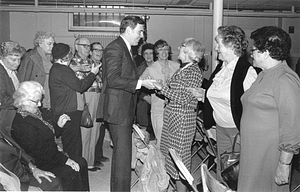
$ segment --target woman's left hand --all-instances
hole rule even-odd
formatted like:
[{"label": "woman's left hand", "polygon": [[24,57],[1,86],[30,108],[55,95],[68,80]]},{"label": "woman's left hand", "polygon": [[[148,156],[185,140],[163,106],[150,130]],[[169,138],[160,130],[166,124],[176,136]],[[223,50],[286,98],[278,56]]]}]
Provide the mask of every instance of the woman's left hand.
[{"label": "woman's left hand", "polygon": [[66,114],[64,114],[60,116],[57,123],[60,128],[62,128],[65,124],[66,122],[71,120],[69,116]]},{"label": "woman's left hand", "polygon": [[290,169],[290,165],[282,164],[279,162],[276,172],[275,179],[275,183],[278,185],[283,185],[288,183],[289,181]]}]

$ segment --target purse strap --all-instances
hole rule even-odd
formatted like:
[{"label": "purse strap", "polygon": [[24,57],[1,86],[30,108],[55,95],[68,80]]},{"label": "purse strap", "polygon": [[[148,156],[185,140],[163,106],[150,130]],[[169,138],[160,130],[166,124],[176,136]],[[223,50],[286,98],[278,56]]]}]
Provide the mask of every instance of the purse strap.
[{"label": "purse strap", "polygon": [[234,137],[234,142],[232,146],[232,153],[236,152],[235,151],[235,146],[237,142],[237,139],[240,135],[240,133],[237,133]]},{"label": "purse strap", "polygon": [[84,104],[86,104],[86,100],[85,93],[81,94],[83,95],[83,100]]}]

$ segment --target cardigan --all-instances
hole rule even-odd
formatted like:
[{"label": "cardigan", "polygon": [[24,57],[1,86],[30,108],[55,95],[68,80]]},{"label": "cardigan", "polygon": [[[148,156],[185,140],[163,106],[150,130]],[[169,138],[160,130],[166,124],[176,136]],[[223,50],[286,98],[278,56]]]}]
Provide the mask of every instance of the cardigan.
[{"label": "cardigan", "polygon": [[[234,70],[231,83],[230,92],[231,97],[230,98],[231,111],[233,118],[233,119],[238,130],[240,130],[240,121],[242,113],[242,106],[241,101],[240,99],[244,92],[243,83],[246,76],[249,68],[251,65],[249,62],[241,58],[239,58],[239,59]],[[205,96],[203,115],[204,121],[204,125],[206,129],[209,129],[216,124],[216,123],[213,117],[213,109],[207,97],[207,92],[206,90]],[[208,84],[207,91],[211,85],[216,74],[221,70],[222,66],[223,63],[219,63],[216,68],[210,77]]]}]

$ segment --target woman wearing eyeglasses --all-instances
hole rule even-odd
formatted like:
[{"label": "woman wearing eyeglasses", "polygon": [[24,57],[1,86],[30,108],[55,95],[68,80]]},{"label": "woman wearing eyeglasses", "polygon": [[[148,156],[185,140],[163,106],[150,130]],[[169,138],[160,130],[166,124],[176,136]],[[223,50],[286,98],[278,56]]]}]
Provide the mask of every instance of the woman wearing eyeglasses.
[{"label": "woman wearing eyeglasses", "polygon": [[[146,79],[148,78],[158,80],[165,85],[166,83],[179,68],[179,63],[169,60],[171,49],[167,42],[161,39],[154,44],[154,59],[155,61],[152,65],[148,66],[139,79]],[[151,96],[151,120],[154,132],[156,137],[157,143],[158,148],[160,145],[161,136],[163,123],[163,115],[165,104],[165,98],[161,95],[154,92]]]},{"label": "woman wearing eyeglasses", "polygon": [[199,42],[193,38],[186,38],[179,48],[179,54],[178,58],[182,63],[181,69],[175,72],[173,76],[167,81],[165,85],[156,84],[156,87],[161,94],[165,96],[167,101],[163,117],[163,124],[161,142],[160,148],[162,153],[166,159],[166,169],[169,174],[176,182],[177,191],[183,192],[187,190],[186,182],[183,182],[182,178],[180,178],[179,171],[169,153],[169,148],[174,149],[182,159],[182,161],[189,171],[191,168],[191,148],[196,129],[196,122],[198,101],[188,89],[189,88],[200,88],[203,80],[202,71],[198,64],[202,59],[206,48]]},{"label": "woman wearing eyeglasses", "polygon": [[[41,169],[53,173],[57,178],[61,180],[64,191],[73,191],[77,190],[84,191],[89,191],[89,184],[87,166],[85,159],[79,156],[68,154],[63,151],[59,150],[54,138],[54,129],[50,122],[49,122],[44,119],[44,114],[39,109],[44,91],[43,87],[37,81],[26,81],[21,83],[19,87],[13,95],[14,105],[17,109],[17,113],[13,121],[11,134],[15,140],[27,154],[35,159],[35,165]],[[59,118],[57,122],[60,127],[63,127],[67,122],[71,120],[69,116],[63,113]],[[31,167],[32,171],[36,168],[35,167]]]},{"label": "woman wearing eyeglasses", "polygon": [[252,32],[250,37],[253,41],[253,51],[252,55],[253,61],[253,65],[262,69],[256,80],[251,87],[244,94],[241,99],[243,106],[243,114],[241,120],[241,145],[240,168],[238,187],[238,192],[267,191],[290,191],[289,184],[290,180],[293,155],[299,153],[300,143],[300,120],[299,116],[300,110],[300,81],[298,76],[288,65],[286,61],[289,55],[291,47],[291,39],[288,33],[279,27],[271,26],[267,26],[258,29]]},{"label": "woman wearing eyeglasses", "polygon": [[49,76],[49,71],[52,65],[51,58],[51,52],[54,45],[55,39],[55,34],[51,32],[38,31],[35,36],[33,41],[34,47],[33,49],[25,53],[23,57],[19,68],[18,69],[18,74],[20,78],[20,82],[32,80],[39,82],[43,86],[45,90],[45,94],[42,103],[42,107],[47,108],[45,109],[50,109],[50,100],[48,80]]}]

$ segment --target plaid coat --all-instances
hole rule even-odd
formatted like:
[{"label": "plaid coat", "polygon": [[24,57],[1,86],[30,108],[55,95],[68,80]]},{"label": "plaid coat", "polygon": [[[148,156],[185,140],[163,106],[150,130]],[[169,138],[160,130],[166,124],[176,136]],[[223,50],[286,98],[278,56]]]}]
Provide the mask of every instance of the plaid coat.
[{"label": "plaid coat", "polygon": [[196,124],[197,108],[198,100],[185,88],[191,87],[196,88],[200,88],[202,83],[202,72],[196,63],[191,65],[177,71],[167,83],[167,86],[163,87],[161,91],[163,95],[165,95],[168,100],[168,103],[165,109],[164,114],[164,119],[160,149],[166,158],[166,168],[171,177],[175,179],[179,179],[179,175],[176,166],[173,162],[171,157],[168,151],[168,148],[172,148],[176,150],[183,162],[189,171],[190,170],[191,164],[191,147],[196,128]]}]

